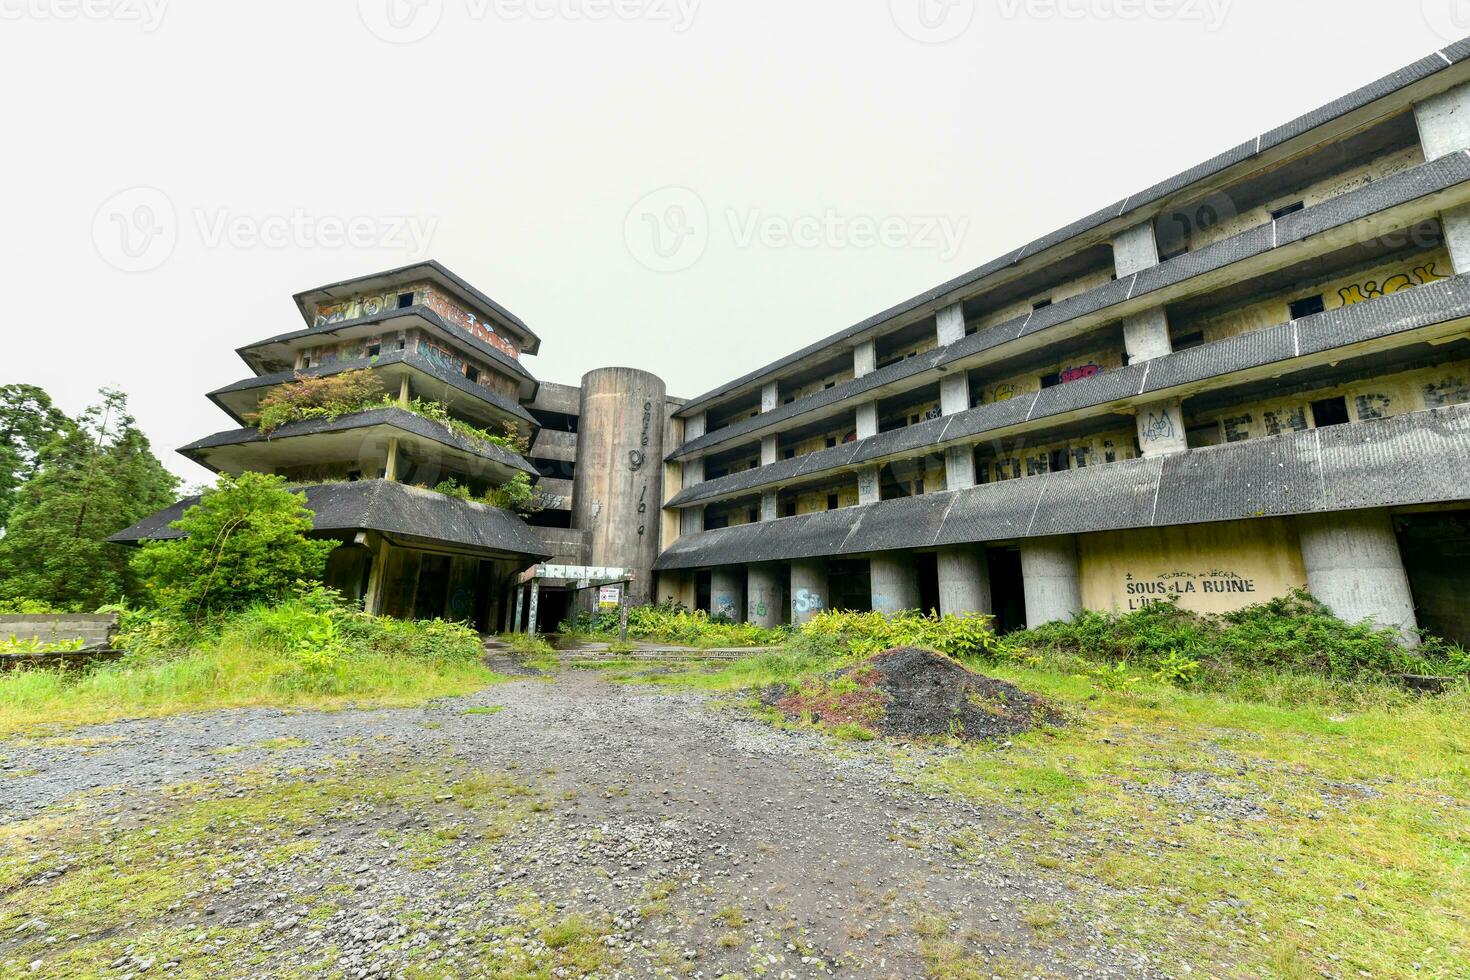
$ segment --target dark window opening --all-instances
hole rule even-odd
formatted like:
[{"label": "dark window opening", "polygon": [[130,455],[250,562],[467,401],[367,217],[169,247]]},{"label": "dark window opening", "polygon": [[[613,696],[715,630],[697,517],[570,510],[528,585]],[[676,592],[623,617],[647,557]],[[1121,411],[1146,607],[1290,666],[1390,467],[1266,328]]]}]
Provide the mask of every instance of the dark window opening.
[{"label": "dark window opening", "polygon": [[834,510],[839,509],[840,503],[838,494],[829,494],[827,500],[827,506],[828,510]]},{"label": "dark window opening", "polygon": [[348,471],[347,478],[348,482],[359,482],[362,478],[362,472],[358,470]]},{"label": "dark window opening", "polygon": [[712,530],[723,529],[729,527],[729,516],[726,514],[715,516],[706,517],[706,530]]},{"label": "dark window opening", "polygon": [[1218,420],[1187,427],[1186,432],[1187,446],[1191,449],[1221,445],[1223,441],[1222,427]]},{"label": "dark window opening", "polygon": [[367,357],[378,357],[381,352],[381,343],[375,343],[367,346]]},{"label": "dark window opening", "polygon": [[792,517],[796,516],[797,510],[797,502],[794,500],[788,500],[783,506],[783,513],[785,517]]},{"label": "dark window opening", "polygon": [[1338,397],[1312,402],[1312,410],[1317,428],[1347,424],[1350,421],[1346,397]]},{"label": "dark window opening", "polygon": [[837,444],[837,437],[830,436],[825,438],[825,446],[828,448],[834,448]]},{"label": "dark window opening", "polygon": [[1059,386],[1062,382],[1060,373],[1054,373],[1043,375],[1040,380],[1040,384],[1043,389]]},{"label": "dark window opening", "polygon": [[1053,305],[1053,301],[1051,298],[1047,298],[1032,304],[1033,311],[1037,311]]},{"label": "dark window opening", "polygon": [[923,495],[925,491],[925,485],[924,480],[921,478],[914,481],[914,495]]},{"label": "dark window opening", "polygon": [[397,296],[397,309],[406,309],[414,305],[414,293],[404,293]]},{"label": "dark window opening", "polygon": [[406,346],[406,340],[403,338],[399,338],[397,342],[397,350],[401,351],[405,350]]},{"label": "dark window opening", "polygon": [[1277,220],[1294,213],[1304,210],[1305,206],[1304,202],[1298,201],[1275,210],[1271,212],[1272,221]]},{"label": "dark window opening", "polygon": [[1290,316],[1294,320],[1322,313],[1325,309],[1324,297],[1320,294],[1315,296],[1304,298],[1290,303]]},{"label": "dark window opening", "polygon": [[828,382],[824,384],[824,389],[831,389],[836,386],[836,382]]},{"label": "dark window opening", "polygon": [[760,514],[758,508],[750,508],[748,511],[748,523],[757,523],[760,519]]},{"label": "dark window opening", "polygon": [[1205,342],[1203,331],[1196,331],[1196,332],[1185,334],[1173,339],[1172,344],[1175,351],[1181,351],[1203,346]]},{"label": "dark window opening", "polygon": [[468,380],[472,382],[478,382],[480,375],[479,369],[471,365],[467,365],[465,371],[465,375]]},{"label": "dark window opening", "polygon": [[1071,459],[1068,449],[1058,449],[1050,452],[1049,457],[1049,472],[1058,472],[1070,469]]},{"label": "dark window opening", "polygon": [[915,414],[910,416],[909,425],[916,425],[920,423],[921,418],[919,414]]},{"label": "dark window opening", "polygon": [[791,459],[795,458],[796,452],[794,448],[784,450],[783,457],[785,459]]},{"label": "dark window opening", "polygon": [[783,404],[792,404],[796,400],[795,396],[789,396],[783,400]]},{"label": "dark window opening", "polygon": [[1187,246],[1182,246],[1160,253],[1160,259],[1161,263],[1181,256],[1187,254],[1189,250]]}]

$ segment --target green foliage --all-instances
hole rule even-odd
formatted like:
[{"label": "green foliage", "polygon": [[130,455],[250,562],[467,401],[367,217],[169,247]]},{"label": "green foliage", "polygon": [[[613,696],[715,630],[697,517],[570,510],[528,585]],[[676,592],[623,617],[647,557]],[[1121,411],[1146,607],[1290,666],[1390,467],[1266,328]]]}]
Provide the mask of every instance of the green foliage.
[{"label": "green foliage", "polygon": [[139,586],[129,564],[128,549],[104,542],[107,537],[173,502],[177,480],[163,468],[127,410],[127,399],[121,392],[103,389],[101,403],[87,409],[73,425],[38,452],[33,475],[12,498],[6,535],[0,541],[0,599],[12,601],[27,599],[66,609],[89,609],[135,592]]},{"label": "green foliage", "polygon": [[134,567],[146,581],[156,605],[178,616],[195,618],[215,611],[241,609],[254,603],[279,601],[291,596],[298,582],[320,579],[335,542],[307,539],[313,520],[304,494],[289,492],[283,478],[247,472],[238,478],[225,475],[171,526],[188,534],[184,539],[149,543],[133,558]]},{"label": "green foliage", "polygon": [[1406,648],[1395,631],[1379,629],[1370,623],[1349,624],[1332,616],[1322,604],[1302,590],[1284,597],[1221,616],[1195,614],[1172,603],[1159,603],[1125,614],[1084,611],[1071,622],[1049,624],[1012,637],[1016,642],[1041,653],[1072,655],[1090,663],[1131,663],[1160,680],[1182,686],[1196,684],[1219,689],[1255,672],[1285,672],[1349,682],[1379,680],[1392,673],[1470,675],[1470,658],[1463,649],[1428,636],[1419,649]]},{"label": "green foliage", "polygon": [[384,408],[398,408],[411,412],[445,427],[469,441],[497,445],[521,455],[530,449],[514,423],[506,423],[502,433],[493,433],[457,418],[440,402],[416,398],[405,404],[386,392],[376,373],[367,368],[322,377],[297,374],[294,380],[276,388],[260,401],[257,412],[248,418],[266,435],[287,424],[308,419],[335,419],[345,415]]},{"label": "green foliage", "polygon": [[5,528],[16,497],[21,487],[35,476],[39,468],[43,450],[72,432],[76,425],[53,404],[49,395],[37,386],[22,384],[0,385],[0,529]]},{"label": "green foliage", "polygon": [[248,418],[264,433],[268,434],[291,422],[314,418],[332,419],[361,410],[366,406],[382,401],[386,393],[381,382],[372,370],[362,369],[321,377],[297,374],[294,381],[275,388],[260,401],[257,412]]},{"label": "green foliage", "polygon": [[[791,632],[783,628],[767,629],[753,625],[712,618],[702,611],[691,612],[680,604],[649,605],[629,608],[628,634],[631,638],[669,644],[703,648],[741,648],[774,646],[786,642]],[[605,639],[617,637],[620,631],[620,614],[618,610],[610,610],[591,615],[580,615],[562,626],[564,632],[589,635]]]},{"label": "green foliage", "polygon": [[482,497],[476,497],[472,490],[452,477],[442,481],[432,489],[436,492],[471,502],[475,502],[525,515],[536,513],[543,509],[529,476],[523,472],[517,472],[507,483],[492,489]]},{"label": "green foliage", "polygon": [[919,647],[935,650],[960,660],[997,660],[1010,653],[1012,647],[994,633],[992,617],[978,614],[942,616],[905,611],[889,617],[877,612],[856,612],[826,611],[800,629],[804,636],[830,636],[857,656],[868,656],[898,647]]},{"label": "green foliage", "polygon": [[81,651],[85,645],[85,641],[81,639],[67,640],[43,640],[38,637],[0,637],[0,654],[20,654],[27,655]]},{"label": "green foliage", "polygon": [[63,608],[48,602],[28,598],[19,597],[15,598],[0,598],[0,615],[48,615],[75,613],[75,609]]}]

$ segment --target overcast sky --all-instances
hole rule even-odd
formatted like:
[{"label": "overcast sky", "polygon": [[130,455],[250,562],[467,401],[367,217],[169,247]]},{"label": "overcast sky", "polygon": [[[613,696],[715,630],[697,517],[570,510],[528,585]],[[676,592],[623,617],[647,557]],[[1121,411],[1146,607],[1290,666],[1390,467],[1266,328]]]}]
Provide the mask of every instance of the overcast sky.
[{"label": "overcast sky", "polygon": [[0,69],[7,121],[0,245],[5,293],[0,381],[39,383],[75,413],[102,384],[124,388],[161,458],[192,482],[207,474],[171,450],[232,424],[203,394],[248,375],[234,348],[301,325],[290,296],[303,289],[432,256],[523,317],[545,340],[528,367],[540,380],[573,383],[595,366],[635,365],[663,376],[672,395],[693,396],[976,266],[1470,34],[1470,0],[408,0],[0,0]]}]

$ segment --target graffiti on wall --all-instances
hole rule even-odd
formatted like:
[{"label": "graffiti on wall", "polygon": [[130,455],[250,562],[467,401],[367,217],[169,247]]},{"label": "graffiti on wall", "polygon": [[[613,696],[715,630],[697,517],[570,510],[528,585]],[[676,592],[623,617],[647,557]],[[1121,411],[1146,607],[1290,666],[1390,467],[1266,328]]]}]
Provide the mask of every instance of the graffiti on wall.
[{"label": "graffiti on wall", "polygon": [[1307,431],[1309,427],[1306,417],[1305,408],[1301,406],[1296,406],[1280,411],[1268,411],[1264,413],[1264,420],[1268,435],[1274,436],[1279,435],[1288,430],[1299,432]]},{"label": "graffiti on wall", "polygon": [[1177,435],[1177,429],[1171,412],[1166,408],[1162,413],[1156,413],[1151,410],[1147,412],[1147,418],[1140,430],[1141,439],[1146,442],[1152,442],[1175,439]]},{"label": "graffiti on wall", "polygon": [[492,323],[481,319],[475,314],[467,310],[436,289],[430,287],[426,292],[425,304],[442,318],[480,340],[494,347],[513,358],[518,358],[520,353],[518,346],[510,339],[501,335]]},{"label": "graffiti on wall", "polygon": [[1126,574],[1123,592],[1127,596],[1129,612],[1154,604],[1194,595],[1251,595],[1257,592],[1256,581],[1232,571],[1215,569],[1200,573],[1180,570],[1161,573],[1153,577]]},{"label": "graffiti on wall", "polygon": [[825,602],[823,596],[818,592],[804,588],[796,590],[793,596],[793,611],[798,614],[812,614],[822,612],[825,608]]},{"label": "graffiti on wall", "polygon": [[416,352],[421,356],[430,361],[455,373],[463,373],[466,361],[457,354],[443,347],[437,345],[423,338],[419,338],[416,347]]},{"label": "graffiti on wall", "polygon": [[1355,403],[1358,419],[1363,421],[1387,418],[1391,413],[1391,399],[1385,395],[1377,394],[1356,395]]},{"label": "graffiti on wall", "polygon": [[[646,454],[650,439],[650,428],[652,420],[653,406],[651,401],[645,401],[642,414],[642,427],[639,447],[629,453],[629,468],[635,474],[642,470],[647,458]],[[645,477],[640,493],[637,511],[639,524],[637,532],[640,538],[646,536],[648,504],[647,500],[648,484]]]},{"label": "graffiti on wall", "polygon": [[1436,262],[1431,262],[1426,265],[1414,268],[1411,273],[1397,274],[1388,278],[1381,284],[1375,280],[1354,284],[1339,290],[1339,296],[1344,306],[1354,305],[1380,296],[1384,296],[1449,277],[1438,273]]},{"label": "graffiti on wall", "polygon": [[1094,363],[1087,364],[1068,368],[1060,372],[1060,379],[1063,384],[1070,383],[1099,375],[1102,370],[1100,366]]},{"label": "graffiti on wall", "polygon": [[322,326],[359,318],[376,316],[399,307],[399,297],[403,295],[412,296],[417,302],[417,293],[411,288],[404,288],[380,294],[354,297],[339,303],[318,307],[313,326]]},{"label": "graffiti on wall", "polygon": [[1424,386],[1425,403],[1427,408],[1445,407],[1470,401],[1470,381],[1464,378],[1451,378],[1444,381],[1430,384]]},{"label": "graffiti on wall", "polygon": [[1007,401],[1027,393],[1022,385],[1007,382],[995,385],[986,390],[982,400],[986,403],[995,403]]}]

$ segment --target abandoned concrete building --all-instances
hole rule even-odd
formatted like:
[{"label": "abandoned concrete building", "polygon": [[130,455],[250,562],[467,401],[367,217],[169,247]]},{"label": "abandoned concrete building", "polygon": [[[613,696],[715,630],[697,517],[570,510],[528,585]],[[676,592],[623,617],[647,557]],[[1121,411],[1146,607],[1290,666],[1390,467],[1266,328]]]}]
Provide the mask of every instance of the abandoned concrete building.
[{"label": "abandoned concrete building", "polygon": [[[594,581],[631,578],[634,601],[669,600],[766,625],[805,621],[824,608],[992,612],[1005,630],[1069,617],[1084,608],[1126,610],[1173,597],[1197,611],[1228,611],[1306,586],[1345,618],[1470,641],[1470,103],[1470,41],[1463,41],[847,329],[688,401],[669,400],[662,380],[629,368],[591,372],[578,388],[537,383],[520,363],[540,342],[522,322],[434,262],[309,291],[296,298],[307,327],[240,349],[256,377],[212,393],[217,405],[241,421],[265,391],[309,374],[370,365],[408,404],[424,398],[477,425],[515,423],[531,444],[525,455],[478,443],[403,407],[287,426],[267,437],[251,427],[219,434],[182,450],[215,470],[267,469],[305,484],[322,532],[343,540],[332,581],[383,613],[468,616],[485,626],[552,628]],[[504,480],[533,470],[549,507],[529,520],[427,490],[447,472],[476,487]],[[131,542],[164,533],[178,507],[118,536]]]}]

